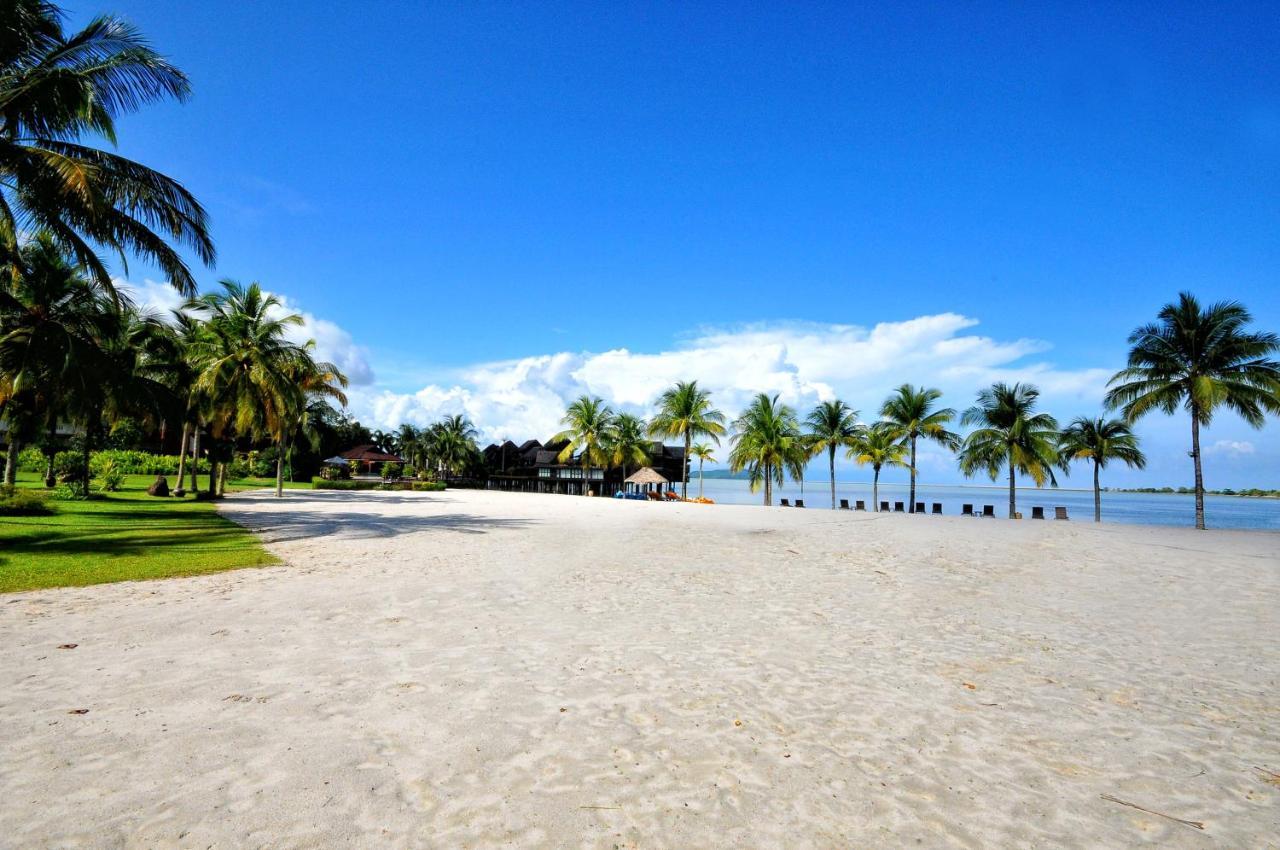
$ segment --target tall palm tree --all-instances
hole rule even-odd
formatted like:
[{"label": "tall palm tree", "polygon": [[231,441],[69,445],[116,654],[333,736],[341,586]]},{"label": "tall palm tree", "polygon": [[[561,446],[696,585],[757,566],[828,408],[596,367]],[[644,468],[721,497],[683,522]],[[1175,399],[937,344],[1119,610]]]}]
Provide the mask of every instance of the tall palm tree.
[{"label": "tall palm tree", "polygon": [[1095,511],[1095,522],[1101,522],[1101,502],[1100,471],[1112,460],[1120,461],[1132,468],[1145,468],[1146,459],[1138,446],[1138,439],[1125,421],[1115,419],[1078,417],[1065,428],[1060,436],[1059,449],[1063,465],[1075,460],[1088,460],[1092,462]]},{"label": "tall palm tree", "polygon": [[645,435],[646,424],[639,417],[626,413],[619,413],[614,418],[607,439],[606,451],[612,464],[622,467],[622,478],[626,479],[629,467],[641,467],[650,463],[650,444]]},{"label": "tall palm tree", "polygon": [[772,491],[775,484],[782,486],[786,473],[798,480],[810,456],[808,443],[802,431],[795,411],[789,406],[778,403],[778,397],[760,393],[733,423],[734,434],[729,458],[730,468],[734,473],[747,470],[751,492],[763,488],[765,506],[772,506]]},{"label": "tall palm tree", "polygon": [[180,183],[141,164],[80,142],[87,136],[100,136],[114,145],[116,119],[147,104],[168,99],[185,100],[190,92],[187,77],[151,48],[136,28],[114,17],[98,16],[77,33],[64,32],[62,10],[46,0],[0,0],[0,265],[13,261],[23,232],[44,231],[106,291],[113,291],[109,271],[93,246],[103,246],[124,260],[129,253],[157,265],[176,289],[187,294],[196,291],[193,275],[174,244],[189,248],[201,262],[211,266],[215,256],[204,209]]},{"label": "tall palm tree", "polygon": [[713,449],[711,445],[706,443],[697,443],[692,446],[690,451],[691,455],[699,460],[699,482],[698,499],[703,498],[703,468],[704,462],[713,462],[717,461],[713,455]]},{"label": "tall palm tree", "polygon": [[832,510],[836,509],[835,457],[838,449],[847,449],[852,446],[862,429],[857,421],[858,411],[851,408],[841,400],[837,399],[819,403],[809,414],[806,420],[809,430],[810,449],[816,454],[824,451],[828,452],[831,501]]},{"label": "tall palm tree", "polygon": [[447,475],[462,474],[471,462],[477,450],[475,441],[478,434],[472,423],[465,415],[457,414],[446,417],[429,428],[428,441],[429,445],[428,454]]},{"label": "tall palm tree", "polygon": [[346,379],[332,364],[319,364],[311,357],[312,341],[300,346],[285,337],[290,327],[301,325],[304,319],[297,313],[274,317],[281,305],[277,297],[266,294],[256,282],[246,287],[232,280],[221,281],[223,291],[207,294],[189,303],[190,309],[208,315],[209,336],[199,343],[201,370],[195,387],[210,397],[210,427],[215,436],[227,434],[270,438],[277,448],[277,496],[282,496],[283,460],[289,435],[298,427],[299,419],[311,398],[319,393],[342,398],[334,384],[345,387]]},{"label": "tall palm tree", "polygon": [[697,381],[679,382],[662,393],[658,400],[658,409],[649,425],[649,433],[660,438],[684,438],[684,456],[682,462],[682,497],[686,498],[690,463],[689,458],[692,441],[696,438],[705,437],[718,445],[720,436],[725,434],[724,415],[712,406],[709,393],[699,388]]},{"label": "tall palm tree", "polygon": [[924,438],[954,451],[960,445],[960,437],[945,427],[955,418],[955,412],[952,408],[935,409],[934,405],[942,396],[941,390],[902,384],[882,404],[881,415],[895,438],[909,445],[910,471],[909,511],[914,513],[916,500],[917,439]]},{"label": "tall palm tree", "polygon": [[561,422],[565,429],[553,437],[553,441],[568,440],[567,444],[558,457],[559,463],[570,463],[575,452],[579,453],[583,474],[582,492],[584,496],[589,494],[590,470],[592,466],[605,467],[609,461],[607,448],[614,417],[612,410],[601,398],[583,395],[569,405]]},{"label": "tall palm tree", "polygon": [[1223,407],[1233,411],[1254,428],[1262,427],[1266,414],[1280,415],[1280,363],[1268,357],[1280,348],[1280,338],[1275,333],[1246,331],[1252,317],[1246,308],[1234,301],[1217,302],[1203,309],[1193,294],[1182,292],[1177,303],[1166,304],[1158,315],[1158,321],[1138,327],[1129,337],[1130,349],[1127,366],[1110,379],[1106,403],[1109,409],[1120,409],[1130,424],[1156,409],[1172,416],[1180,407],[1190,413],[1194,473],[1196,529],[1205,529],[1200,427],[1209,427],[1216,409]]},{"label": "tall palm tree", "polygon": [[1035,412],[1040,390],[1031,385],[1017,383],[1010,385],[999,382],[978,393],[977,403],[963,413],[962,424],[981,426],[966,437],[960,455],[960,468],[967,476],[983,470],[995,481],[1004,467],[1008,469],[1009,493],[1009,519],[1016,518],[1016,476],[1019,472],[1030,477],[1039,488],[1047,481],[1057,487],[1053,466],[1062,464],[1057,445],[1059,434],[1057,421],[1049,414]]},{"label": "tall palm tree", "polygon": [[5,483],[13,484],[18,440],[37,422],[43,427],[55,427],[58,415],[68,413],[73,404],[84,413],[88,397],[98,394],[109,361],[102,342],[118,332],[123,320],[119,304],[108,297],[63,256],[55,238],[42,232],[22,247],[12,266],[15,274],[0,290],[0,394],[0,412],[8,423],[10,451],[15,462],[6,464]]},{"label": "tall palm tree", "polygon": [[859,465],[870,465],[873,469],[873,509],[879,512],[878,482],[882,468],[887,467],[911,468],[907,459],[908,447],[895,436],[895,431],[884,423],[878,423],[870,427],[863,429],[855,438],[847,453],[848,457]]}]

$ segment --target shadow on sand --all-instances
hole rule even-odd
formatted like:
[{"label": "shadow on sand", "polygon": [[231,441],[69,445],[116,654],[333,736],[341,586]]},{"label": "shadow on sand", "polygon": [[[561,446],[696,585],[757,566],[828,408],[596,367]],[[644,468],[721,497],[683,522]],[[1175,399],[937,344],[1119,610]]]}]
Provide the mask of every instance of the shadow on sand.
[{"label": "shadow on sand", "polygon": [[233,511],[227,512],[228,517],[257,533],[265,542],[284,542],[327,536],[343,539],[366,539],[387,538],[432,531],[468,534],[483,534],[491,531],[523,528],[531,524],[529,520],[497,518],[460,513],[451,513],[429,516],[384,515],[367,512],[345,512],[293,510],[284,515],[237,514]]}]

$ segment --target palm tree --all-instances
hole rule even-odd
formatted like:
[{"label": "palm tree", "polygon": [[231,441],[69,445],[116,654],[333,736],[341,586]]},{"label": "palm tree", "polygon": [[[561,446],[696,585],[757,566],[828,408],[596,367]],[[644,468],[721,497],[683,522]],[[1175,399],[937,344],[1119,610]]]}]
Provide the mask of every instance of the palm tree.
[{"label": "palm tree", "polygon": [[41,232],[23,247],[13,263],[14,275],[7,286],[0,286],[0,410],[9,425],[9,444],[13,462],[6,464],[5,483],[12,484],[19,438],[36,426],[54,428],[59,415],[68,413],[73,405],[82,412],[87,411],[87,398],[102,389],[107,358],[102,342],[117,332],[123,320],[118,304],[104,294],[64,257],[54,237]]},{"label": "palm tree", "polygon": [[342,399],[334,383],[344,387],[347,379],[331,364],[316,363],[310,353],[314,341],[300,346],[286,339],[287,330],[304,322],[298,313],[272,318],[281,305],[277,297],[266,294],[256,282],[245,287],[234,281],[223,280],[221,293],[209,293],[189,303],[190,309],[208,314],[209,336],[199,342],[197,355],[202,368],[195,387],[210,398],[210,425],[215,437],[226,433],[270,438],[277,448],[277,496],[282,496],[283,461],[289,436],[295,431],[310,399],[320,394]]},{"label": "palm tree", "polygon": [[682,462],[682,497],[687,498],[690,449],[694,438],[707,437],[718,446],[720,436],[725,434],[724,415],[712,407],[709,393],[699,388],[697,381],[679,382],[661,394],[658,400],[658,411],[649,423],[649,433],[660,438],[684,438],[684,456]]},{"label": "palm tree", "polygon": [[629,466],[641,467],[650,463],[650,443],[645,437],[645,423],[637,416],[625,412],[615,415],[607,440],[606,452],[609,456],[610,462],[622,468],[622,475],[625,480]]},{"label": "palm tree", "polygon": [[703,498],[703,466],[704,462],[716,462],[711,444],[699,443],[693,445],[690,450],[691,456],[699,459],[699,482],[698,499]]},{"label": "palm tree", "polygon": [[447,475],[462,474],[477,452],[475,440],[478,434],[472,423],[465,415],[456,414],[447,417],[431,426],[427,440],[429,445],[427,453]]},{"label": "palm tree", "polygon": [[1047,481],[1057,486],[1052,466],[1062,464],[1056,445],[1059,437],[1057,420],[1049,414],[1034,412],[1040,393],[1036,387],[1017,383],[1010,385],[999,382],[978,393],[976,404],[964,412],[962,425],[980,425],[965,439],[960,457],[960,468],[967,476],[985,470],[995,482],[1002,468],[1008,467],[1009,493],[1009,519],[1016,518],[1016,474],[1020,472],[1032,478],[1038,488]]},{"label": "palm tree", "polygon": [[141,164],[80,142],[86,136],[99,136],[114,144],[116,119],[150,103],[170,99],[185,100],[190,92],[186,76],[153,50],[134,27],[116,18],[101,15],[75,34],[64,33],[61,9],[46,0],[6,0],[0,13],[0,265],[9,264],[18,253],[21,233],[43,231],[105,291],[113,291],[110,274],[93,245],[103,246],[122,258],[131,253],[157,265],[176,289],[187,294],[195,292],[195,278],[173,243],[189,248],[201,262],[212,266],[215,255],[203,208],[180,183]]},{"label": "palm tree", "polygon": [[1075,460],[1091,460],[1093,467],[1093,481],[1095,508],[1095,522],[1101,522],[1101,502],[1100,471],[1110,460],[1117,460],[1133,468],[1144,469],[1146,460],[1138,445],[1138,440],[1125,421],[1113,419],[1077,417],[1062,432],[1059,443],[1059,450],[1063,465]]},{"label": "palm tree", "polygon": [[569,405],[561,421],[565,429],[553,437],[553,441],[568,440],[567,444],[558,457],[559,463],[570,463],[575,452],[579,453],[583,474],[582,495],[589,495],[590,470],[593,464],[600,467],[606,466],[609,460],[607,448],[614,417],[613,411],[601,398],[583,395]]},{"label": "palm tree", "polygon": [[1131,335],[1127,367],[1113,375],[1105,402],[1109,409],[1120,409],[1130,424],[1156,409],[1172,416],[1180,407],[1190,413],[1194,472],[1196,529],[1205,529],[1204,496],[1199,429],[1210,425],[1216,409],[1226,406],[1254,428],[1262,427],[1266,414],[1280,415],[1280,364],[1267,356],[1280,349],[1280,337],[1273,333],[1245,331],[1253,317],[1239,302],[1225,301],[1203,308],[1194,296],[1184,291],[1177,302],[1165,305],[1158,315],[1158,322],[1140,326]]},{"label": "palm tree", "polygon": [[935,410],[934,405],[942,395],[941,390],[902,384],[886,399],[881,410],[881,416],[887,423],[894,437],[905,442],[909,446],[910,462],[910,477],[909,512],[915,511],[917,439],[922,438],[932,441],[952,450],[956,449],[961,441],[958,436],[945,428],[955,417],[955,410],[948,408]]},{"label": "palm tree", "polygon": [[819,403],[810,413],[806,420],[809,430],[810,449],[816,454],[826,451],[828,453],[831,500],[832,510],[836,509],[835,455],[838,449],[851,447],[862,429],[857,422],[858,411],[851,408],[841,400],[836,399]]},{"label": "palm tree", "polygon": [[886,466],[893,467],[910,468],[910,464],[906,459],[908,450],[905,444],[895,436],[895,431],[885,423],[878,423],[870,427],[863,429],[848,448],[847,456],[859,465],[871,465],[873,469],[873,505],[875,511],[879,511],[878,482],[882,468]]},{"label": "palm tree", "polygon": [[731,472],[748,471],[751,492],[763,487],[765,506],[772,506],[772,489],[775,483],[781,487],[786,473],[797,479],[802,475],[804,466],[809,459],[809,448],[795,411],[787,405],[778,403],[778,397],[760,393],[733,424],[734,434],[729,460]]}]

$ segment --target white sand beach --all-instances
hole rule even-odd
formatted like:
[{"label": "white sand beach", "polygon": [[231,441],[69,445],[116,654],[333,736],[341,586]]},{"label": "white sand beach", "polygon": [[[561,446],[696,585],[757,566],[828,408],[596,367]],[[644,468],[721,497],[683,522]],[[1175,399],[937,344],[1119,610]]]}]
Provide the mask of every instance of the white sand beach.
[{"label": "white sand beach", "polygon": [[[17,847],[241,848],[368,847],[1280,847],[1280,538],[1277,534],[861,514],[452,491],[438,494],[301,492],[236,496],[223,506],[228,516],[259,529],[287,565],[190,578],[0,596],[0,846]],[[1107,796],[1202,825],[1203,830],[1103,798]]]}]

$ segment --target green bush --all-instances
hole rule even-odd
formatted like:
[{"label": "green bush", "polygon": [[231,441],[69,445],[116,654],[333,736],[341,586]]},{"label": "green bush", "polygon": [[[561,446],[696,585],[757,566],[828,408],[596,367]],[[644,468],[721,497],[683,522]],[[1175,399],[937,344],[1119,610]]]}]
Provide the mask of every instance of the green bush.
[{"label": "green bush", "polygon": [[78,484],[64,482],[60,484],[47,495],[49,499],[60,501],[84,501],[89,499],[98,498],[93,495],[85,496],[83,487]]},{"label": "green bush", "polygon": [[118,468],[113,461],[109,460],[100,465],[96,476],[99,492],[115,492],[120,490],[125,480],[125,473]]},{"label": "green bush", "polygon": [[18,456],[18,470],[26,472],[44,473],[46,466],[46,458],[42,451],[36,446],[28,446],[21,449]]},{"label": "green bush", "polygon": [[446,485],[442,482],[426,482],[416,481],[384,482],[368,480],[327,480],[320,479],[312,481],[312,488],[318,490],[365,491],[373,490],[378,491],[403,491],[436,492],[446,490]]},{"label": "green bush", "polygon": [[0,516],[47,516],[55,513],[54,507],[47,502],[43,495],[35,491],[12,488],[0,488]]},{"label": "green bush", "polygon": [[446,485],[444,482],[432,481],[416,481],[410,482],[413,491],[424,492],[437,492],[446,490]]},{"label": "green bush", "polygon": [[322,480],[312,481],[312,488],[319,490],[341,490],[345,491],[366,490],[373,490],[383,488],[381,482],[369,480]]}]

